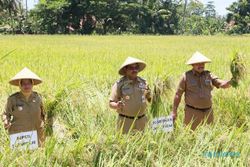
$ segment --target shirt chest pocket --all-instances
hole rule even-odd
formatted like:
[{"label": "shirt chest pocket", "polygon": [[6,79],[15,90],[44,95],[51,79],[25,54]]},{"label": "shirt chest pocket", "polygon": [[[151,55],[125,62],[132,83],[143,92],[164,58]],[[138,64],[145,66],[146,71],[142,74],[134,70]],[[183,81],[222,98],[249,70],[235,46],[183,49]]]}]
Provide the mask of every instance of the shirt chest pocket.
[{"label": "shirt chest pocket", "polygon": [[31,104],[32,113],[33,112],[39,112],[40,111],[40,107],[39,103],[35,103]]},{"label": "shirt chest pocket", "polygon": [[188,84],[186,85],[188,90],[194,92],[200,91],[199,90],[198,84],[196,80],[190,80],[186,83]]},{"label": "shirt chest pocket", "polygon": [[122,94],[123,96],[130,95],[133,93],[133,88],[131,87],[123,87],[122,90]]},{"label": "shirt chest pocket", "polygon": [[205,79],[204,82],[205,88],[209,90],[212,90],[213,88],[212,80],[210,79]]},{"label": "shirt chest pocket", "polygon": [[40,105],[39,101],[33,101],[26,103],[17,101],[16,105],[13,106],[13,113],[14,115],[19,114],[38,112],[40,111]]},{"label": "shirt chest pocket", "polygon": [[41,108],[40,105],[41,107],[40,103],[41,104],[38,98],[34,98],[31,102],[30,100],[29,106],[32,113],[36,113],[40,112]]},{"label": "shirt chest pocket", "polygon": [[23,112],[25,108],[25,105],[22,101],[18,100],[17,100],[15,105],[13,107],[13,112]]},{"label": "shirt chest pocket", "polygon": [[22,117],[23,114],[25,114],[25,105],[21,103],[18,103],[13,106],[12,114],[11,115],[15,117],[13,118],[17,118]]}]

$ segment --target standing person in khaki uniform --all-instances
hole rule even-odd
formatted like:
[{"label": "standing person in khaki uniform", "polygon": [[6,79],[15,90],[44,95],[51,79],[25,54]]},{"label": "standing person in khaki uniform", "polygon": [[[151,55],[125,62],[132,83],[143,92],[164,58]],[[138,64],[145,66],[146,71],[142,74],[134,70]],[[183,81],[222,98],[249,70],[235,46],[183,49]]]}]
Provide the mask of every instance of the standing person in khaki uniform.
[{"label": "standing person in khaki uniform", "polygon": [[147,118],[145,115],[147,105],[147,101],[150,102],[151,100],[150,90],[148,86],[146,81],[140,77],[138,77],[138,73],[143,70],[146,66],[145,62],[135,58],[128,57],[121,67],[120,66],[119,74],[124,76],[113,85],[109,104],[112,109],[116,109],[117,113],[119,114],[118,119],[117,126],[118,130],[122,130],[122,133],[127,133],[131,130],[143,131],[145,127],[147,122]]},{"label": "standing person in khaki uniform", "polygon": [[8,130],[9,134],[13,134],[17,133],[30,131],[35,130],[37,131],[38,139],[38,143],[41,147],[45,140],[44,130],[45,114],[43,105],[41,97],[38,93],[32,90],[33,85],[39,85],[42,81],[38,76],[28,69],[24,68],[23,70],[19,72],[16,76],[11,79],[9,83],[15,86],[19,86],[20,92],[15,93],[10,96],[7,101],[5,112],[3,113],[3,117],[4,127]]},{"label": "standing person in khaki uniform", "polygon": [[188,65],[192,65],[192,70],[185,72],[182,77],[179,83],[174,100],[173,109],[173,117],[175,121],[177,114],[177,110],[183,93],[185,93],[185,113],[184,124],[187,125],[191,123],[191,130],[195,130],[197,126],[205,121],[209,124],[213,122],[212,97],[211,92],[214,86],[217,88],[230,88],[230,81],[225,81],[221,80],[210,72],[205,70],[205,63],[209,63],[212,61],[200,53],[196,52],[187,62]]}]

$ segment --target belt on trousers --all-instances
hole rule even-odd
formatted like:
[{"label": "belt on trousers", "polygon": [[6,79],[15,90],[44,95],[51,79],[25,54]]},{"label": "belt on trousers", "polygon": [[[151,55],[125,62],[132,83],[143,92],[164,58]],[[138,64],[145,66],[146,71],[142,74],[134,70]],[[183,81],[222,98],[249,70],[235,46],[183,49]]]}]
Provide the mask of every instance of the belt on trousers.
[{"label": "belt on trousers", "polygon": [[119,114],[119,116],[124,117],[130,119],[135,119],[136,117],[137,120],[142,118],[146,115],[144,114],[140,116],[135,117],[123,115],[124,114]]},{"label": "belt on trousers", "polygon": [[206,112],[206,111],[211,109],[211,107],[207,108],[198,108],[188,105],[187,103],[186,106],[193,109],[203,111],[201,112]]}]

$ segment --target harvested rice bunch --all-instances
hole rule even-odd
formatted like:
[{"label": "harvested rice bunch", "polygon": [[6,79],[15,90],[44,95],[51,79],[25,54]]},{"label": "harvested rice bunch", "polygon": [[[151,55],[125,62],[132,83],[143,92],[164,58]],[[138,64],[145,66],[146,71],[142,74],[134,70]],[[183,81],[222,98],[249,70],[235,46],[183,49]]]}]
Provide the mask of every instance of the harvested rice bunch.
[{"label": "harvested rice bunch", "polygon": [[169,94],[173,89],[173,82],[170,77],[171,76],[165,76],[161,78],[157,78],[154,83],[153,94],[153,96],[151,108],[151,112],[154,118],[155,117],[159,115],[159,110],[161,110],[163,106],[162,105],[163,102],[162,98],[167,98]]},{"label": "harvested rice bunch", "polygon": [[243,53],[235,52],[237,53],[233,54],[232,60],[230,65],[231,75],[232,73],[231,85],[235,88],[239,86],[239,81],[243,79],[246,74],[246,68],[244,63],[244,59],[245,55]]}]

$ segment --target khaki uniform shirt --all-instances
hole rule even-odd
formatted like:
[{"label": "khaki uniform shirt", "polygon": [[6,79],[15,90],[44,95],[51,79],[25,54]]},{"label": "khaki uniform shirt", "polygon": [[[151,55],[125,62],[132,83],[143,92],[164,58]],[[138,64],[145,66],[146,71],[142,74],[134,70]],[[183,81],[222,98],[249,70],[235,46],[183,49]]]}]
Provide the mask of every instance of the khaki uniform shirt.
[{"label": "khaki uniform shirt", "polygon": [[138,116],[144,115],[146,110],[147,104],[147,99],[149,102],[151,98],[150,91],[148,85],[145,80],[139,77],[138,77],[136,81],[129,80],[127,77],[123,77],[113,85],[111,93],[110,100],[115,102],[119,101],[123,101],[125,105],[122,109],[116,111],[118,112],[118,113],[133,117]]},{"label": "khaki uniform shirt", "polygon": [[212,92],[214,86],[218,88],[220,88],[219,87],[221,83],[217,76],[212,75],[209,71],[205,71],[200,74],[194,71],[195,70],[191,70],[184,73],[178,86],[177,93],[177,94],[181,96],[185,91],[185,103],[196,108],[208,108],[212,106],[212,99],[211,90]]},{"label": "khaki uniform shirt", "polygon": [[38,136],[40,137],[40,133],[43,128],[45,119],[45,116],[44,109],[41,97],[36,92],[32,92],[31,96],[29,98],[27,102],[25,98],[19,91],[8,98],[6,108],[4,114],[5,115],[7,120],[12,124],[10,128],[9,127],[9,132],[10,134],[28,131],[35,130],[39,131],[38,132]]}]

